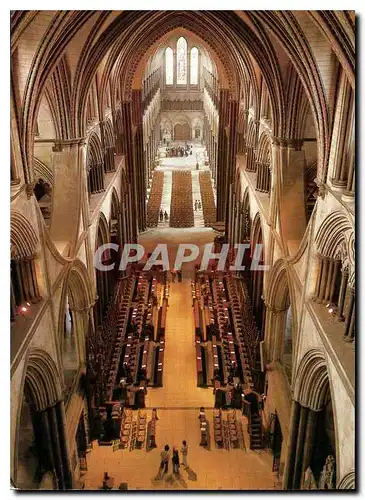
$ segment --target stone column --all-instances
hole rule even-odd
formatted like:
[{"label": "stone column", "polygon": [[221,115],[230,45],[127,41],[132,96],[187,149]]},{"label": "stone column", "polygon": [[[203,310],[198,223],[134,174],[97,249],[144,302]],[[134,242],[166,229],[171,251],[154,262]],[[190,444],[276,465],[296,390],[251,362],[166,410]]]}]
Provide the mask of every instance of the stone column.
[{"label": "stone column", "polygon": [[293,481],[293,476],[295,461],[295,454],[297,446],[298,430],[299,420],[301,407],[299,403],[295,401],[293,401],[292,405],[290,425],[288,440],[287,453],[284,472],[283,481],[283,489],[285,490],[292,489]]},{"label": "stone column", "polygon": [[137,207],[138,227],[140,231],[144,231],[146,228],[146,197],[145,168],[143,152],[143,112],[141,90],[132,90],[132,114],[134,126],[136,127],[134,144],[135,150],[134,154],[136,163],[134,166],[136,170],[136,185],[138,193],[137,194]]},{"label": "stone column", "polygon": [[347,342],[352,342],[354,339],[355,314],[355,290],[354,288],[350,288],[349,293],[350,291],[350,300],[348,309],[346,317],[345,330],[344,340]]},{"label": "stone column", "polygon": [[323,264],[324,260],[323,257],[319,254],[317,255],[318,259],[318,263],[317,274],[316,285],[314,293],[313,298],[314,301],[318,301],[320,288],[322,271],[323,269]]},{"label": "stone column", "polygon": [[217,182],[217,221],[225,221],[226,204],[227,202],[226,198],[227,186],[227,171],[226,173],[228,157],[228,140],[226,132],[226,128],[229,120],[229,100],[228,102],[229,93],[229,89],[220,89],[219,114],[218,146]]},{"label": "stone column", "polygon": [[32,258],[26,258],[24,261],[24,265],[28,280],[28,282],[30,298],[32,302],[36,302],[37,300],[36,291],[34,287],[33,273],[31,261],[32,261]]},{"label": "stone column", "polygon": [[322,267],[322,271],[320,280],[320,286],[318,300],[320,302],[324,302],[325,300],[325,292],[327,284],[329,267],[329,259],[325,257],[322,257],[323,261]]},{"label": "stone column", "polygon": [[336,319],[339,321],[344,321],[343,311],[344,309],[346,293],[347,289],[348,277],[349,273],[347,268],[342,269],[342,275],[340,289],[339,296],[338,305],[336,313]]},{"label": "stone column", "polygon": [[325,302],[330,302],[330,296],[332,281],[334,273],[335,265],[335,263],[333,259],[329,259],[328,277],[327,278],[325,290],[324,299]]},{"label": "stone column", "polygon": [[50,430],[52,446],[55,467],[58,479],[59,489],[64,491],[66,488],[64,473],[63,468],[61,450],[60,437],[58,432],[58,428],[57,417],[55,407],[47,409],[49,425],[50,425]]},{"label": "stone column", "polygon": [[65,485],[65,489],[72,489],[72,475],[70,466],[69,453],[67,443],[67,439],[65,429],[65,423],[64,404],[61,400],[61,402],[57,403],[55,407],[55,411],[57,420],[58,429],[58,433],[60,441],[60,448],[62,463]]},{"label": "stone column", "polygon": [[26,267],[26,262],[24,258],[23,260],[19,261],[19,266],[21,277],[21,282],[23,290],[24,297],[27,302],[31,302],[31,298],[30,287],[28,280],[28,275]]},{"label": "stone column", "polygon": [[128,176],[128,190],[130,194],[130,209],[128,210],[130,229],[130,244],[137,236],[138,230],[137,221],[137,217],[130,215],[137,213],[137,189],[136,174],[134,166],[132,127],[132,105],[130,101],[126,101],[122,103],[122,112],[124,136],[124,149],[126,157],[126,164]]},{"label": "stone column", "polygon": [[334,261],[334,267],[332,276],[332,280],[330,288],[329,301],[331,303],[333,303],[334,299],[335,290],[338,273],[340,272],[341,261],[337,259],[337,260]]},{"label": "stone column", "polygon": [[354,93],[344,71],[342,71],[339,90],[339,97],[337,105],[337,112],[339,116],[334,116],[337,123],[337,137],[335,138],[337,143],[337,150],[335,156],[335,165],[333,178],[331,180],[334,187],[340,189],[346,188],[348,181],[348,152],[351,145],[351,135],[353,131],[354,99]]},{"label": "stone column", "polygon": [[306,435],[308,414],[309,409],[301,406],[300,413],[300,417],[298,429],[297,442],[296,450],[295,455],[295,462],[293,474],[293,480],[292,489],[299,489],[300,487],[302,466],[303,464],[303,458],[304,440]]},{"label": "stone column", "polygon": [[304,441],[303,458],[302,465],[301,478],[299,487],[301,487],[304,474],[307,469],[311,464],[311,462],[315,437],[316,427],[318,414],[319,413],[309,409],[305,436]]}]

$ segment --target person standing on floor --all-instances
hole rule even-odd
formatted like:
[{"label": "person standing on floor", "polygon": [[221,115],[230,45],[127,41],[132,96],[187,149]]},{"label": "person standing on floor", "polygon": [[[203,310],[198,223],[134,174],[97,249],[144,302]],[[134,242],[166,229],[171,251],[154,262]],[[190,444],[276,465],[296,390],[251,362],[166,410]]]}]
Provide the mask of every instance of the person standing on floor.
[{"label": "person standing on floor", "polygon": [[179,465],[180,467],[179,459],[179,455],[178,451],[176,447],[173,447],[173,454],[172,459],[173,467],[173,471],[175,474],[179,474]]},{"label": "person standing on floor", "polygon": [[198,207],[198,202],[199,201],[195,200],[195,211],[197,211]]},{"label": "person standing on floor", "polygon": [[170,459],[169,448],[170,450],[169,445],[166,444],[163,451],[161,453],[161,458],[160,469],[163,470],[163,473],[167,473],[168,471],[168,464]]},{"label": "person standing on floor", "polygon": [[168,215],[167,210],[166,212],[165,210],[164,215],[165,222],[167,222],[169,218]]},{"label": "person standing on floor", "polygon": [[187,458],[188,450],[188,446],[186,440],[183,440],[182,443],[182,447],[180,451],[182,455],[182,462],[184,466],[185,469],[189,468],[188,467]]},{"label": "person standing on floor", "polygon": [[164,217],[164,214],[162,209],[161,208],[159,215],[160,222],[162,222]]}]

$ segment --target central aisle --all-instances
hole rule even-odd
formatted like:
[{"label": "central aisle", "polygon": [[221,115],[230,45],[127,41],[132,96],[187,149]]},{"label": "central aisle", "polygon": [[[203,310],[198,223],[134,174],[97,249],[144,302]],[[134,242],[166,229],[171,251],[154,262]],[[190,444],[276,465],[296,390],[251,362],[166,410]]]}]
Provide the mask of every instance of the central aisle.
[{"label": "central aisle", "polygon": [[199,408],[200,406],[213,407],[214,401],[212,389],[197,388],[197,379],[195,353],[195,343],[190,280],[184,279],[180,282],[171,283],[165,340],[165,351],[162,388],[149,388],[146,401],[146,407],[173,408]]}]

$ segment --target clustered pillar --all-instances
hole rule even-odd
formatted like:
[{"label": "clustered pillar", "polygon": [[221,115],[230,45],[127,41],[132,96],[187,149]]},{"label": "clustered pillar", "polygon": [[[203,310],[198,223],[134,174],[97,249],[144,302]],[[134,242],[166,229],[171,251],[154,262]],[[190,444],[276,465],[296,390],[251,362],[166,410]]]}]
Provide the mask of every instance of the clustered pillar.
[{"label": "clustered pillar", "polygon": [[11,319],[14,320],[16,315],[16,308],[28,302],[30,303],[34,303],[40,300],[40,295],[36,277],[35,265],[33,256],[27,257],[11,260]]},{"label": "clustered pillar", "polygon": [[[355,294],[354,287],[350,286],[349,281],[349,272],[347,267],[341,268],[341,260],[318,255],[319,264],[316,285],[313,298],[315,302],[336,306],[335,317],[338,321],[345,321],[345,327],[344,340],[351,343],[354,339],[355,331]],[[340,274],[341,280],[338,294],[336,290],[336,283]],[[348,303],[346,309],[346,302]]]},{"label": "clustered pillar", "polygon": [[297,490],[301,488],[305,472],[311,464],[313,453],[317,423],[319,412],[303,406],[298,401],[293,401],[289,434],[287,461],[283,481],[283,489],[293,490]]},{"label": "clustered pillar", "polygon": [[271,177],[270,164],[268,163],[260,162],[256,162],[257,178],[256,183],[256,187],[255,189],[260,192],[269,193],[270,191],[271,181]]},{"label": "clustered pillar", "polygon": [[65,490],[72,489],[72,477],[69,464],[65,433],[64,428],[64,420],[63,403],[58,401],[55,406],[49,407],[41,411],[32,409],[32,417],[35,440],[42,472],[51,471],[55,474],[57,481],[57,486],[59,490]]},{"label": "clustered pillar", "polygon": [[335,259],[318,255],[319,265],[317,281],[314,296],[314,301],[321,303],[327,303],[331,304],[335,303],[336,297],[335,298],[336,286],[336,279],[341,267],[341,262],[339,259]]},{"label": "clustered pillar", "polygon": [[103,163],[101,162],[93,165],[90,165],[88,175],[88,188],[89,194],[94,194],[102,192],[105,190],[104,185],[104,178]]},{"label": "clustered pillar", "polygon": [[256,172],[257,164],[255,161],[255,151],[253,147],[251,146],[246,146],[246,170],[252,172]]}]

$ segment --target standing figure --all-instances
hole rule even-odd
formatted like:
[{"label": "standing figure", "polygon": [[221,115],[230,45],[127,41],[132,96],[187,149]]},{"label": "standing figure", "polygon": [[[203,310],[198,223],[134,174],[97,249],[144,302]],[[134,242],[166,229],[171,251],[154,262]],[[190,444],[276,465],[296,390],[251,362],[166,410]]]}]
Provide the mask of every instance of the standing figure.
[{"label": "standing figure", "polygon": [[173,467],[173,471],[175,474],[179,474],[179,465],[180,467],[179,459],[179,455],[178,451],[176,447],[173,447],[173,454],[172,459]]},{"label": "standing figure", "polygon": [[165,222],[167,222],[169,218],[167,211],[166,212],[165,210],[164,215]]},{"label": "standing figure", "polygon": [[163,215],[163,210],[161,209],[160,208],[159,217],[161,223],[163,221],[164,213]]},{"label": "standing figure", "polygon": [[199,201],[195,200],[195,211],[197,211],[198,207],[198,202]]},{"label": "standing figure", "polygon": [[182,455],[182,462],[186,471],[187,467],[188,468],[187,458],[188,452],[188,446],[186,440],[183,440],[182,443],[182,447],[180,451]]},{"label": "standing figure", "polygon": [[161,461],[160,466],[161,472],[163,469],[163,473],[167,473],[168,471],[168,465],[170,457],[169,450],[169,445],[166,444],[163,451],[161,453]]}]

